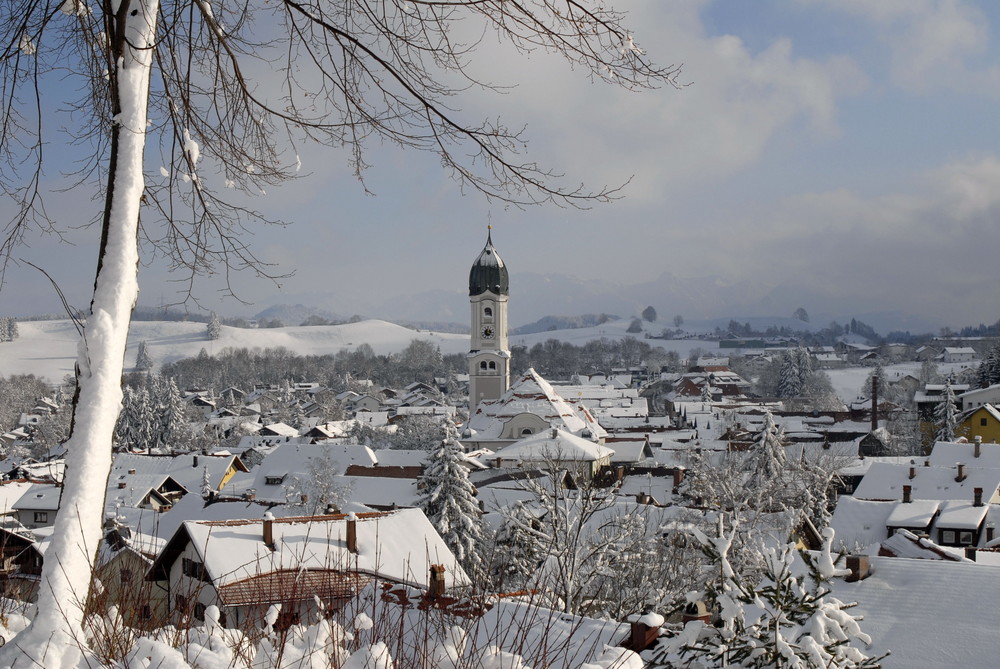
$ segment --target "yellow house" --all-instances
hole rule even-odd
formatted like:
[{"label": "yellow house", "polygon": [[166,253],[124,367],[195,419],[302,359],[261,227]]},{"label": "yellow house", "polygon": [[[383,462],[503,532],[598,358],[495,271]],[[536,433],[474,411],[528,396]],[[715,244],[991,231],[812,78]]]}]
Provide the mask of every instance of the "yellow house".
[{"label": "yellow house", "polygon": [[964,436],[970,441],[979,436],[984,443],[995,442],[1000,442],[1000,411],[991,404],[987,403],[966,414],[956,430],[957,436]]}]

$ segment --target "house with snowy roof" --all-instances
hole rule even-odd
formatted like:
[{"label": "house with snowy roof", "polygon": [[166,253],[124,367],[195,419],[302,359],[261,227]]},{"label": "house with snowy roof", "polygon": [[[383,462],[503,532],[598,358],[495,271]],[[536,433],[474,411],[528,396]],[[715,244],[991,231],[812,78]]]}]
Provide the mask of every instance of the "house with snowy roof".
[{"label": "house with snowy roof", "polygon": [[958,425],[955,432],[968,440],[976,440],[995,443],[1000,439],[1000,410],[991,403],[987,403],[962,413],[958,418]]},{"label": "house with snowy roof", "polygon": [[124,453],[116,453],[114,457],[108,486],[116,489],[124,481],[127,489],[132,486],[128,482],[135,477],[154,476],[169,476],[187,491],[195,491],[200,494],[207,480],[208,489],[219,492],[239,473],[247,473],[249,470],[239,456],[231,454],[209,455],[194,453],[173,456]]},{"label": "house with snowy roof", "polygon": [[961,547],[983,545],[987,540],[991,524],[995,525],[1000,516],[1000,469],[970,466],[960,461],[953,467],[932,466],[928,459],[923,466],[874,463],[858,485],[854,495],[854,499],[886,503],[885,529],[887,537],[902,529],[918,534],[929,536],[939,545]]},{"label": "house with snowy roof", "polygon": [[970,362],[976,359],[977,355],[975,349],[968,347],[945,347],[939,357],[942,362],[949,363],[955,363]]},{"label": "house with snowy roof", "polygon": [[984,388],[969,390],[956,395],[956,398],[960,403],[961,410],[965,411],[985,405],[985,404],[1000,405],[1000,384],[995,384]]},{"label": "house with snowy roof", "polygon": [[431,587],[431,566],[442,566],[445,589],[468,587],[470,580],[420,509],[403,509],[387,512],[280,518],[266,517],[258,520],[211,521],[185,521],[173,535],[145,575],[148,580],[163,582],[168,594],[172,617],[177,623],[203,619],[207,606],[218,605],[228,627],[258,628],[270,608],[278,603],[289,622],[311,620],[315,614],[337,610],[372,582],[385,582],[425,589]]},{"label": "house with snowy roof", "polygon": [[556,428],[550,429],[527,436],[507,446],[496,451],[492,459],[497,468],[564,469],[588,479],[594,478],[601,469],[610,465],[614,450],[605,446]]},{"label": "house with snowy roof", "polygon": [[18,521],[26,528],[33,529],[53,526],[58,510],[62,491],[62,487],[57,485],[44,483],[33,483],[11,507],[15,514]]},{"label": "house with snowy roof", "polygon": [[555,428],[598,444],[602,443],[608,434],[585,405],[572,402],[562,397],[554,387],[533,369],[528,369],[525,374],[497,399],[481,401],[467,423],[462,436],[462,442],[468,450],[487,448],[496,451],[525,437]]}]

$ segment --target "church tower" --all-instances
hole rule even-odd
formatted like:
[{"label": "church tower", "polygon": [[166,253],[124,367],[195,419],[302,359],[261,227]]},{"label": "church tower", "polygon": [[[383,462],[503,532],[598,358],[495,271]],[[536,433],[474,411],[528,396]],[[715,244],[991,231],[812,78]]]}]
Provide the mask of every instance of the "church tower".
[{"label": "church tower", "polygon": [[470,383],[470,411],[474,411],[480,401],[497,399],[510,387],[510,355],[508,339],[508,310],[509,278],[507,269],[493,245],[489,231],[486,245],[472,266],[469,279],[469,290],[471,310],[471,342],[468,356]]}]

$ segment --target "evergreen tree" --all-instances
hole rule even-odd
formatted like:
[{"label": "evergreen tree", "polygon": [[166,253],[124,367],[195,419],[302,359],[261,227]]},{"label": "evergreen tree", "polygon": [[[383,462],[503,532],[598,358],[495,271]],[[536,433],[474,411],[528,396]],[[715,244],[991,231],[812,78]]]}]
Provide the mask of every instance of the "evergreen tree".
[{"label": "evergreen tree", "polygon": [[935,409],[936,424],[939,428],[935,438],[939,441],[954,442],[956,438],[957,418],[958,413],[956,399],[950,381],[945,384],[942,400]]},{"label": "evergreen tree", "polygon": [[641,315],[646,321],[651,323],[657,321],[657,313],[654,307],[648,306],[642,311]]},{"label": "evergreen tree", "polygon": [[763,426],[751,449],[748,464],[748,470],[751,476],[758,479],[759,483],[758,487],[764,489],[770,487],[764,482],[775,481],[783,478],[786,471],[786,459],[783,442],[784,437],[782,429],[776,425],[770,411],[765,411]]},{"label": "evergreen tree", "polygon": [[10,334],[10,327],[11,317],[8,317],[0,317],[0,342],[8,342],[13,340]]},{"label": "evergreen tree", "polygon": [[[871,638],[861,630],[859,617],[852,616],[848,611],[851,605],[832,597],[826,582],[850,572],[836,566],[838,559],[830,553],[834,535],[831,529],[824,530],[824,547],[816,557],[805,551],[796,551],[792,543],[779,548],[760,547],[763,569],[759,578],[749,577],[733,569],[729,553],[738,530],[734,528],[728,536],[720,527],[719,537],[710,539],[696,532],[706,555],[716,567],[718,577],[709,582],[702,596],[720,616],[719,625],[708,631],[700,621],[690,622],[668,645],[668,652],[694,663],[683,666],[716,667],[823,669],[876,669],[884,657],[869,658],[857,644],[871,644]],[[796,555],[800,555],[807,568],[807,575],[799,576],[793,566]]]},{"label": "evergreen tree", "polygon": [[886,377],[884,368],[881,362],[877,362],[875,367],[867,376],[864,385],[860,390],[860,395],[868,398],[872,398],[872,386],[873,380],[877,380],[877,385],[879,397],[883,399],[887,399],[889,395],[889,388]]},{"label": "evergreen tree", "polygon": [[800,396],[802,388],[802,377],[799,365],[799,358],[793,351],[789,351],[782,354],[779,372],[779,379],[777,389],[777,396],[790,398]]},{"label": "evergreen tree", "polygon": [[8,331],[9,341],[13,341],[19,337],[19,333],[17,321],[15,317],[9,317],[8,326]]},{"label": "evergreen tree", "polygon": [[217,314],[213,311],[210,316],[207,326],[207,335],[210,340],[216,340],[221,338],[222,330],[222,324]]},{"label": "evergreen tree", "polygon": [[422,490],[417,503],[471,578],[477,580],[483,573],[483,560],[479,552],[483,544],[485,533],[479,509],[475,499],[476,491],[469,479],[468,470],[463,463],[463,449],[457,438],[457,431],[450,423],[446,429],[446,435],[436,450],[431,453],[420,479]]},{"label": "evergreen tree", "polygon": [[701,391],[701,401],[704,403],[709,403],[713,401],[711,389],[711,384],[710,379],[706,378],[706,379],[702,386]]},{"label": "evergreen tree", "polygon": [[139,342],[136,358],[135,369],[139,371],[147,371],[151,369],[153,365],[152,359],[148,351],[148,347],[146,341],[144,340]]}]

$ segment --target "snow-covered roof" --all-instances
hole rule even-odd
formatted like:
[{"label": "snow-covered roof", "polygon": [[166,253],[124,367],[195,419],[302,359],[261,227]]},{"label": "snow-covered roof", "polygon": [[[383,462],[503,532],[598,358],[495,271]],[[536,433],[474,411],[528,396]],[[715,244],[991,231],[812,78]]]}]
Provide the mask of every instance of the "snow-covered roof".
[{"label": "snow-covered roof", "polygon": [[974,505],[972,501],[960,500],[950,500],[942,503],[939,517],[935,528],[975,530],[979,528],[986,516],[989,508],[987,504]]},{"label": "snow-covered roof", "polygon": [[942,506],[942,502],[935,500],[915,500],[908,503],[902,502],[896,503],[885,522],[886,526],[902,528],[924,528],[929,527],[931,522]]},{"label": "snow-covered roof", "polygon": [[202,559],[205,568],[216,588],[266,574],[281,571],[333,571],[369,574],[388,580],[424,588],[429,586],[430,564],[445,564],[446,587],[469,585],[469,580],[444,542],[419,509],[401,509],[396,511],[354,514],[357,533],[357,552],[352,554],[347,545],[347,526],[351,515],[280,518],[271,520],[273,550],[264,543],[264,520],[188,521],[183,523],[153,567],[154,571],[168,567],[186,545],[191,544]]},{"label": "snow-covered roof", "polygon": [[969,667],[986,667],[996,665],[996,648],[986,640],[996,638],[996,620],[990,613],[1000,597],[1000,568],[981,564],[882,557],[871,557],[872,574],[866,579],[851,583],[838,578],[830,582],[831,595],[845,602],[858,602],[851,615],[863,617],[862,630],[873,638],[872,646],[865,651],[868,656],[876,656],[891,650],[891,655],[881,662],[886,669],[951,667],[957,664]]},{"label": "snow-covered roof", "polygon": [[578,435],[589,430],[595,439],[605,436],[606,432],[584,405],[570,403],[557,392],[554,387],[533,369],[530,369],[497,400],[490,402],[481,402],[468,422],[468,427],[477,432],[477,440],[492,440],[500,438],[505,424],[514,417],[525,413],[534,414],[546,420],[553,427]]},{"label": "snow-covered roof", "polygon": [[615,450],[576,436],[569,432],[553,428],[524,438],[496,451],[495,457],[506,461],[525,462],[569,461],[592,462],[612,457]]},{"label": "snow-covered roof", "polygon": [[[860,499],[881,500],[902,500],[904,484],[911,486],[913,499],[945,500],[974,500],[974,488],[983,488],[984,500],[991,500],[1000,486],[1000,469],[965,467],[965,477],[961,480],[957,480],[957,467],[946,468],[942,467],[895,465],[884,463],[874,463],[856,488],[854,496]],[[909,475],[911,468],[914,475],[912,479]]]},{"label": "snow-covered roof", "polygon": [[115,454],[109,479],[109,487],[116,486],[118,481],[128,481],[130,476],[147,475],[153,476],[168,475],[189,491],[201,491],[205,471],[207,468],[211,488],[218,491],[231,467],[245,472],[247,469],[236,455],[221,456],[207,455],[194,453],[174,456],[166,456],[121,453]]},{"label": "snow-covered roof", "polygon": [[53,484],[32,484],[11,507],[13,510],[58,510],[62,488]]},{"label": "snow-covered roof", "polygon": [[829,525],[835,532],[835,549],[844,548],[849,551],[877,544],[887,537],[887,519],[897,503],[862,500],[846,495],[839,498]]},{"label": "snow-covered roof", "polygon": [[331,464],[338,470],[329,474],[342,474],[351,464],[370,468],[378,463],[378,459],[370,447],[357,444],[337,444],[325,443],[313,444],[291,443],[280,445],[266,455],[259,465],[254,469],[255,475],[252,487],[256,490],[257,500],[282,503],[286,501],[286,488],[296,476],[304,482],[313,478],[318,467],[326,467]]},{"label": "snow-covered roof", "polygon": [[979,448],[980,456],[975,456],[976,444],[972,442],[961,443],[940,441],[935,443],[929,456],[925,458],[931,466],[946,467],[954,466],[956,462],[965,462],[969,467],[980,468],[1000,468],[1000,444],[994,443],[981,443]]},{"label": "snow-covered roof", "polygon": [[940,546],[925,537],[920,537],[905,529],[900,529],[881,543],[880,554],[891,553],[891,557],[972,562],[954,549]]}]

